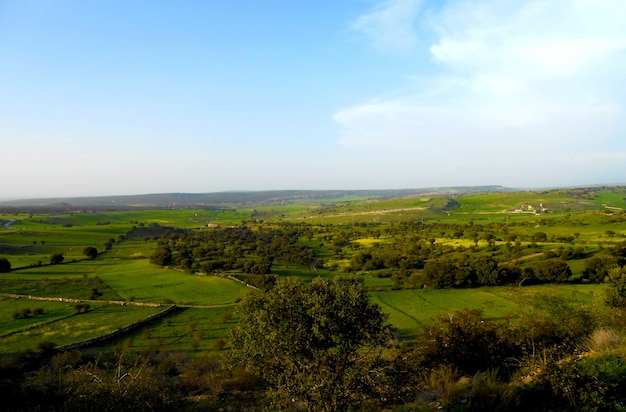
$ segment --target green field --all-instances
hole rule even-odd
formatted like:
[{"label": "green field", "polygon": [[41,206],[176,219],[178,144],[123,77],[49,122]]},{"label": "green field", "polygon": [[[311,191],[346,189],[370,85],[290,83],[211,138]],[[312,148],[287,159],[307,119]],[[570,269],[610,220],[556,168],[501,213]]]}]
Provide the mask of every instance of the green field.
[{"label": "green field", "polygon": [[599,285],[545,285],[520,288],[515,286],[505,287],[485,287],[474,289],[421,290],[409,290],[376,292],[372,293],[373,302],[377,303],[389,317],[390,322],[397,328],[400,337],[409,339],[420,331],[422,327],[430,323],[432,319],[467,308],[474,308],[481,309],[485,318],[491,320],[500,320],[504,318],[515,318],[520,311],[526,305],[532,304],[533,300],[539,296],[550,296],[562,298],[583,305],[591,305],[595,303]]},{"label": "green field", "polygon": [[[0,297],[0,332],[1,352],[6,354],[35,351],[41,342],[51,342],[57,345],[65,345],[103,335],[138,321],[163,310],[163,308],[115,305],[91,303],[90,310],[86,313],[77,314],[72,303],[41,301]],[[43,314],[33,314],[21,319],[14,319],[12,314],[21,312],[25,309],[33,310],[38,308],[43,309]]]},{"label": "green field", "polygon": [[[501,262],[517,262],[521,268],[541,262],[545,253],[577,248],[579,256],[566,260],[574,276],[581,278],[589,258],[603,253],[626,238],[626,220],[622,210],[626,205],[626,193],[623,188],[593,188],[532,192],[480,193],[455,197],[443,196],[407,197],[391,199],[346,198],[273,204],[243,205],[239,208],[180,210],[135,210],[119,212],[76,212],[69,214],[7,214],[0,217],[0,256],[11,261],[12,271],[0,274],[0,292],[45,297],[90,300],[90,311],[78,315],[70,303],[0,298],[0,349],[8,353],[35,350],[40,342],[50,341],[60,345],[100,335],[150,315],[159,309],[106,304],[107,300],[181,305],[183,309],[103,346],[108,349],[129,339],[134,349],[140,351],[161,347],[195,353],[227,348],[228,331],[236,322],[236,303],[248,293],[257,293],[246,284],[257,278],[236,268],[222,271],[218,275],[173,267],[165,268],[152,264],[149,259],[161,240],[158,236],[125,238],[134,229],[165,227],[183,228],[198,233],[210,230],[210,226],[229,227],[247,225],[255,230],[280,228],[284,224],[305,228],[311,232],[298,241],[326,262],[324,267],[316,268],[277,259],[272,266],[272,273],[278,277],[297,276],[308,281],[319,276],[329,279],[335,276],[357,275],[363,279],[374,301],[386,312],[401,338],[410,339],[435,317],[468,307],[481,309],[488,320],[515,317],[515,312],[535,295],[557,296],[584,305],[593,305],[600,285],[594,284],[571,284],[524,287],[485,287],[466,289],[416,289],[413,284],[400,287],[392,280],[393,271],[362,270],[347,275],[354,254],[395,246],[399,236],[419,238],[440,248],[440,254],[457,258],[467,255],[494,256]],[[41,308],[41,314],[15,319],[13,314],[27,308]],[[99,251],[97,258],[90,260],[82,252],[89,245]],[[64,263],[51,265],[49,259],[53,253],[64,254]],[[337,238],[345,239],[339,247],[334,244]],[[534,241],[539,234],[545,234],[545,240]],[[226,252],[233,245],[220,245]]]}]

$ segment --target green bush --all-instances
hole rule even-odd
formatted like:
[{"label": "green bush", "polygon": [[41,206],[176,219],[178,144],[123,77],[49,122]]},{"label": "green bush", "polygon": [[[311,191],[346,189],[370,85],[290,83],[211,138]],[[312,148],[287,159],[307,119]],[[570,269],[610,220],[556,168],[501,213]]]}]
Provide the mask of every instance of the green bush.
[{"label": "green bush", "polygon": [[537,380],[535,387],[535,394],[540,391],[546,401],[545,410],[607,411],[626,411],[626,361],[617,355],[601,355],[603,356],[573,357],[548,364]]}]

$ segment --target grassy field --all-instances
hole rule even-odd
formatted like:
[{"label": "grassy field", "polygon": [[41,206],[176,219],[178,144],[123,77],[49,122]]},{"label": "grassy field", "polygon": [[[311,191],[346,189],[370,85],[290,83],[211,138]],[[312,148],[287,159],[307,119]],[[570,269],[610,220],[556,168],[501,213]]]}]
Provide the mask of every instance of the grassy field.
[{"label": "grassy field", "polygon": [[592,305],[595,301],[600,285],[543,285],[522,288],[513,286],[509,287],[485,287],[473,289],[405,290],[385,291],[372,293],[373,302],[377,303],[385,313],[389,314],[389,321],[397,328],[400,337],[409,339],[438,316],[450,314],[455,311],[467,308],[474,308],[481,309],[486,319],[499,320],[508,317],[514,318],[523,305],[531,304],[537,296],[551,296],[558,297],[585,305]]},{"label": "grassy field", "polygon": [[[77,314],[73,303],[42,301],[35,301],[27,299],[16,299],[0,297],[0,352],[6,354],[30,351],[37,351],[38,345],[42,342],[51,342],[57,345],[64,345],[100,336],[145,318],[162,310],[161,308],[99,304],[90,303],[90,310],[86,313]],[[32,314],[24,318],[14,319],[12,314],[20,313],[25,309],[29,309],[33,312],[38,308],[42,310],[41,314]]]},{"label": "grassy field", "polygon": [[133,331],[123,336],[112,340],[101,346],[96,346],[94,350],[111,350],[120,345],[128,344],[135,351],[160,351],[185,352],[193,355],[210,352],[219,352],[228,348],[228,331],[235,326],[238,321],[234,307],[207,308],[184,308],[174,312],[163,319],[155,320],[144,327]]},{"label": "grassy field", "polygon": [[[78,262],[30,268],[5,274],[0,281],[3,291],[9,293],[22,293],[37,296],[89,299],[93,287],[103,294],[102,299],[108,299],[161,303],[168,302],[189,305],[220,305],[233,303],[249,292],[245,285],[220,277],[195,275],[173,270],[167,270],[151,264],[147,259],[132,259],[120,260],[99,259],[95,260],[82,260]],[[107,285],[104,288],[97,285]]]},{"label": "grassy field", "polygon": [[[287,222],[313,226],[319,230],[312,239],[300,239],[329,264],[322,269],[311,270],[307,266],[278,262],[271,269],[278,277],[297,276],[308,281],[318,276],[326,278],[342,275],[354,252],[394,241],[392,231],[395,225],[419,222],[430,228],[443,227],[418,236],[426,236],[439,245],[450,246],[451,253],[489,254],[488,242],[481,238],[486,232],[495,235],[494,247],[502,247],[509,238],[516,240],[527,263],[539,260],[543,251],[582,247],[583,257],[567,261],[575,275],[583,274],[585,259],[625,239],[626,220],[621,209],[626,208],[626,191],[620,189],[601,189],[584,191],[568,190],[535,192],[485,193],[455,197],[423,197],[388,199],[346,198],[285,204],[249,206],[239,209],[175,210],[144,210],[103,213],[75,213],[64,215],[3,215],[0,227],[0,256],[10,259],[13,271],[0,274],[0,292],[37,296],[85,299],[122,300],[139,302],[174,303],[187,307],[109,344],[107,349],[131,339],[134,351],[159,347],[199,353],[227,349],[227,331],[237,322],[236,303],[253,289],[246,287],[246,277],[234,272],[244,283],[223,276],[203,275],[162,268],[148,262],[158,242],[154,239],[123,239],[131,229],[155,224],[198,230],[214,225],[230,226],[242,223],[272,225]],[[363,278],[375,301],[387,313],[403,339],[409,339],[434,317],[468,307],[481,308],[488,319],[496,320],[511,316],[534,296],[551,295],[588,305],[594,304],[599,285],[551,285],[520,288],[513,287],[439,290],[394,289],[391,279],[364,272],[356,274]],[[93,303],[89,313],[76,314],[72,303],[0,298],[0,349],[6,352],[35,350],[40,342],[50,341],[61,344],[96,336],[154,313],[155,309]],[[336,255],[331,250],[332,237],[344,233],[351,239],[351,247],[345,247],[343,255]],[[43,309],[41,314],[15,319],[13,313],[36,308]],[[86,246],[96,247],[100,254],[90,261],[82,254]],[[549,208],[546,213],[512,212],[528,206]],[[49,265],[49,258],[52,253],[62,253],[65,258],[63,264]],[[539,231],[546,234],[546,241],[535,243],[532,239]],[[469,235],[478,225],[477,242]]]}]

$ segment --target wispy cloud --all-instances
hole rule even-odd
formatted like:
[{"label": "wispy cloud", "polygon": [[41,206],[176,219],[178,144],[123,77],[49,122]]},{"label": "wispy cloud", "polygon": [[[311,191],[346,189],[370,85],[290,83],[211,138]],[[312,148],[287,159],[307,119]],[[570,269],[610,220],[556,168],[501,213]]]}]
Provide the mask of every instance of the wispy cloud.
[{"label": "wispy cloud", "polygon": [[399,51],[408,49],[415,45],[417,38],[417,34],[413,26],[415,18],[422,0],[385,0],[371,11],[360,16],[352,25],[353,29],[365,35],[372,41],[374,45],[380,49],[387,50]]},{"label": "wispy cloud", "polygon": [[[447,152],[451,161],[462,161],[451,154],[458,150],[462,155],[493,156],[509,159],[501,165],[521,163],[523,156],[535,156],[541,151],[543,160],[568,163],[571,158],[619,162],[624,156],[594,156],[609,142],[623,141],[626,113],[625,81],[623,74],[626,69],[626,2],[618,0],[592,1],[577,0],[508,2],[496,1],[461,1],[451,1],[438,9],[413,7],[411,16],[403,15],[404,21],[413,21],[437,39],[428,47],[416,52],[416,74],[394,98],[375,98],[338,111],[333,118],[340,126],[340,144],[352,148],[397,148],[427,152],[431,154]],[[384,2],[377,14],[367,15],[358,20],[374,20],[373,15],[384,15],[395,10],[389,2]],[[377,39],[385,39],[385,25],[377,25]],[[427,74],[418,73],[425,61],[431,64]],[[617,142],[614,150],[625,150],[623,144]],[[393,39],[399,34],[392,29],[389,35]]]}]

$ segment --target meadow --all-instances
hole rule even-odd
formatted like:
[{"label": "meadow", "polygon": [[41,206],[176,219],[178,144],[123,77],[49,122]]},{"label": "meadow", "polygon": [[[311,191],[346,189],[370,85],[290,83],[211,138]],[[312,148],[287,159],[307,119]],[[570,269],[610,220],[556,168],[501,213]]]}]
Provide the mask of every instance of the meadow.
[{"label": "meadow", "polygon": [[[161,240],[158,236],[127,239],[126,235],[136,228],[173,227],[199,232],[211,230],[209,226],[230,227],[242,225],[258,228],[292,224],[310,228],[311,234],[299,240],[327,263],[324,267],[314,268],[277,260],[272,267],[272,273],[278,277],[297,276],[309,281],[316,277],[330,278],[343,274],[354,254],[395,242],[395,233],[402,224],[420,225],[421,236],[455,256],[471,253],[496,255],[504,262],[525,258],[524,265],[541,260],[547,251],[578,247],[583,255],[567,261],[574,276],[583,276],[587,259],[624,240],[626,232],[624,188],[593,188],[586,190],[561,190],[537,192],[481,193],[457,197],[345,198],[267,205],[262,204],[220,209],[149,210],[102,212],[79,211],[59,214],[6,214],[0,217],[0,256],[10,260],[12,271],[0,274],[0,293],[78,299],[91,304],[88,312],[78,314],[71,303],[0,298],[0,352],[34,351],[40,342],[48,341],[62,345],[103,334],[150,315],[160,309],[129,305],[109,304],[109,300],[181,306],[181,310],[116,340],[105,348],[130,340],[137,351],[159,346],[192,353],[218,351],[228,348],[228,331],[237,321],[237,304],[247,293],[259,293],[248,284],[255,277],[234,269],[211,273],[154,265],[149,259]],[[485,317],[493,321],[513,317],[523,304],[540,295],[556,296],[583,305],[593,305],[600,286],[596,284],[559,284],[524,287],[511,286],[462,289],[420,289],[408,284],[401,288],[393,281],[390,273],[362,270],[352,274],[361,277],[370,291],[372,300],[386,312],[401,338],[409,340],[435,317],[468,307],[481,309]],[[41,308],[43,313],[16,319],[13,315],[25,308]],[[349,241],[341,250],[333,249],[330,239],[341,234]],[[516,243],[518,248],[516,256],[504,257],[504,246]],[[89,259],[83,252],[86,247],[94,247],[99,251],[96,259]],[[65,260],[58,264],[50,264],[51,254],[62,254]],[[538,231],[546,234],[545,240],[537,242],[532,239]],[[494,240],[482,239],[487,232],[492,233]],[[469,235],[477,227],[478,234]]]}]

